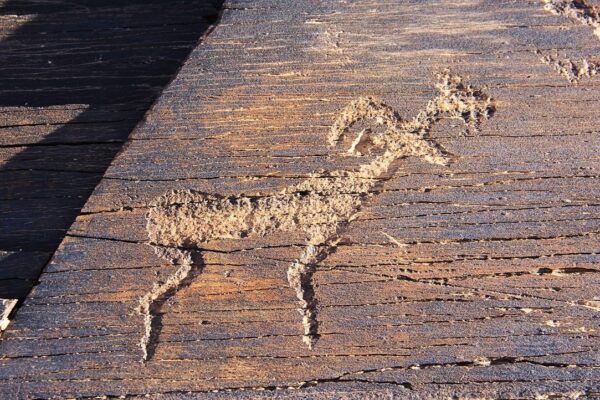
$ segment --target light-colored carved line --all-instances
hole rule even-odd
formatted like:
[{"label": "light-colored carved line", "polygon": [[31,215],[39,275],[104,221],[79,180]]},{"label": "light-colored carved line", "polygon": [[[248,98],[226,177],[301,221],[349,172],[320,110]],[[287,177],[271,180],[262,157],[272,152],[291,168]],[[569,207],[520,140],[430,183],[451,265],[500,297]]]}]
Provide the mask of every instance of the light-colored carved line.
[{"label": "light-colored carved line", "polygon": [[152,339],[155,319],[156,317],[154,309],[157,304],[162,297],[172,290],[175,294],[188,277],[193,267],[193,261],[190,253],[176,249],[167,249],[158,247],[154,247],[157,254],[162,258],[167,258],[173,265],[180,264],[180,266],[165,282],[159,283],[155,283],[152,289],[139,299],[138,311],[144,318],[144,331],[140,343],[142,350],[142,361],[147,361],[153,354],[149,351],[155,344]]},{"label": "light-colored carved line", "polygon": [[561,54],[557,51],[545,52],[540,51],[541,61],[550,66],[558,72],[570,82],[573,83],[578,83],[581,79],[595,77],[600,71],[600,62],[590,60],[585,58],[575,59],[571,59]]},{"label": "light-colored carved line", "polygon": [[320,248],[313,245],[308,245],[305,249],[301,257],[288,268],[287,276],[290,287],[295,290],[299,303],[299,311],[302,317],[302,324],[304,329],[303,342],[307,345],[309,349],[313,348],[320,336],[318,332],[317,304],[312,277],[316,269],[318,262],[323,261],[331,252],[334,246],[328,246]]},{"label": "light-colored carved line", "polygon": [[[582,79],[587,78],[592,78],[600,72],[600,62],[589,58],[583,57],[574,59],[560,53],[556,50],[549,51],[538,51],[537,53],[542,56],[541,61],[550,66],[571,83],[576,84]],[[600,10],[591,4],[586,0],[544,0],[544,9],[550,13],[564,17],[594,29],[594,34],[600,41]]]},{"label": "light-colored carved line", "polygon": [[594,29],[594,33],[600,40],[600,10],[591,4],[586,0],[544,0],[544,9],[556,15],[560,15],[578,22],[584,25],[590,26]]}]

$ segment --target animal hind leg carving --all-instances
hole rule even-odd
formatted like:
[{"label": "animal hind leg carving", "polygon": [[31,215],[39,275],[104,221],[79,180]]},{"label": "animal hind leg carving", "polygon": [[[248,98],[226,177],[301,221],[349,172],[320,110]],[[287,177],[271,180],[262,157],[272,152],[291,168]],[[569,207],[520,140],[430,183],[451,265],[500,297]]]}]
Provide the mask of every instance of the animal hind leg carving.
[{"label": "animal hind leg carving", "polygon": [[162,258],[168,261],[173,265],[179,265],[178,269],[163,282],[159,282],[154,285],[153,289],[140,298],[138,306],[138,311],[144,318],[144,333],[140,342],[142,350],[142,362],[149,360],[154,356],[158,343],[158,339],[162,330],[162,320],[161,309],[164,303],[181,289],[191,283],[200,272],[202,267],[202,262],[199,252],[184,251],[184,250],[155,247],[155,252]]}]

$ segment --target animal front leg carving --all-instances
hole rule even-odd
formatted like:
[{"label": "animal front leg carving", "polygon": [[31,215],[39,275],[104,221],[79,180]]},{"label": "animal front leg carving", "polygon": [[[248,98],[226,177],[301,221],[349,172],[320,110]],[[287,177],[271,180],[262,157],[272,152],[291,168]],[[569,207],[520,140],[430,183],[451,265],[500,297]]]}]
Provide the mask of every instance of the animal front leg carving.
[{"label": "animal front leg carving", "polygon": [[336,170],[323,174],[311,174],[302,182],[274,194],[254,196],[221,196],[189,190],[180,190],[168,192],[153,201],[146,216],[149,242],[162,257],[179,266],[169,278],[141,297],[138,311],[144,318],[145,328],[141,343],[144,361],[151,358],[158,343],[157,319],[156,314],[166,299],[173,296],[202,270],[191,257],[200,252],[205,243],[218,239],[240,239],[246,237],[263,236],[278,232],[303,231],[306,235],[306,246],[300,256],[288,269],[288,282],[298,298],[303,326],[303,341],[311,349],[319,338],[316,297],[312,279],[317,268],[335,249],[340,236],[366,203],[396,172],[398,160],[412,156],[433,164],[448,165],[448,156],[441,146],[428,137],[431,127],[444,116],[465,122],[468,130],[476,132],[483,121],[489,118],[494,110],[494,101],[481,91],[463,83],[461,78],[446,73],[439,76],[438,95],[427,103],[424,109],[412,120],[402,120],[392,108],[379,101],[369,97],[360,98],[343,109],[331,128],[328,139],[333,148],[359,120],[366,120],[384,132],[364,129],[353,142],[350,153],[357,155],[376,150],[376,155],[363,157],[367,160],[354,170]]},{"label": "animal front leg carving", "polygon": [[299,300],[300,307],[299,310],[302,316],[302,321],[304,329],[303,340],[311,350],[319,338],[317,312],[317,302],[312,279],[318,263],[328,256],[331,250],[329,246],[322,248],[311,244],[305,248],[301,257],[290,266],[287,273],[288,280],[290,287],[294,289]]},{"label": "animal front leg carving", "polygon": [[328,256],[334,252],[339,240],[337,231],[342,229],[344,224],[332,224],[308,226],[306,230],[308,243],[299,258],[292,263],[288,269],[287,274],[289,285],[295,291],[299,304],[299,311],[302,317],[302,323],[304,331],[303,336],[303,341],[311,350],[320,337],[318,326],[319,322],[317,317],[318,307],[313,280],[313,275],[316,271],[319,263],[326,259]]}]

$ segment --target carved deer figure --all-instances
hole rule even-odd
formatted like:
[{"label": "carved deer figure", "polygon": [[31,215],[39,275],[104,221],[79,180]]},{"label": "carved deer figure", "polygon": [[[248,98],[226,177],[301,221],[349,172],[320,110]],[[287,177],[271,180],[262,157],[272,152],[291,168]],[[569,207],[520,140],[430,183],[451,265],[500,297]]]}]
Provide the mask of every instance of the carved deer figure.
[{"label": "carved deer figure", "polygon": [[147,226],[149,243],[160,257],[179,267],[167,280],[155,283],[153,288],[140,299],[138,311],[144,318],[145,330],[141,342],[143,361],[151,358],[157,345],[157,336],[160,329],[157,313],[163,303],[189,282],[202,269],[201,250],[203,244],[215,239],[236,239],[253,236],[263,236],[274,232],[300,230],[306,234],[306,245],[298,259],[289,266],[287,273],[289,285],[296,293],[302,318],[304,343],[311,349],[319,338],[317,306],[312,278],[318,266],[336,247],[345,228],[357,215],[364,204],[396,171],[395,161],[414,155],[432,164],[446,165],[449,161],[448,154],[428,136],[431,127],[444,116],[461,120],[466,124],[469,131],[477,131],[480,124],[491,116],[494,110],[493,100],[481,91],[463,83],[460,77],[444,73],[439,76],[438,95],[412,120],[402,120],[394,110],[380,101],[366,96],[352,102],[343,109],[329,131],[329,144],[334,147],[356,122],[363,120],[371,122],[380,132],[370,129],[363,129],[353,141],[349,151],[354,156],[376,150],[376,155],[355,170],[338,170],[312,175],[302,182],[274,194],[259,197],[237,196],[226,197],[189,190],[171,191],[154,200],[147,214]]}]

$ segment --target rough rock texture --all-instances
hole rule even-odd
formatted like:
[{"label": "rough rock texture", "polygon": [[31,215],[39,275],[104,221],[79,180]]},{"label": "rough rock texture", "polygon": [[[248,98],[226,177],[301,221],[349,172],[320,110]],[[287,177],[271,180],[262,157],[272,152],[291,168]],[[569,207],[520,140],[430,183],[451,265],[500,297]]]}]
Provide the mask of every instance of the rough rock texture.
[{"label": "rough rock texture", "polygon": [[109,165],[143,115],[173,77],[197,41],[217,18],[222,1],[212,0],[56,0],[48,1],[26,0],[0,0],[0,298],[24,298],[28,293]]},{"label": "rough rock texture", "polygon": [[[219,25],[194,52],[110,166],[30,296],[18,310],[0,345],[0,398],[114,396],[165,398],[407,398],[592,398],[599,395],[600,368],[598,335],[600,224],[598,110],[600,106],[599,76],[571,81],[544,60],[545,55],[559,53],[572,60],[600,55],[600,43],[591,25],[547,8],[547,1],[394,1],[228,0]],[[307,241],[305,229],[259,229],[260,234],[241,235],[245,225],[223,221],[229,208],[257,212],[256,201],[287,194],[279,204],[285,208],[303,182],[321,182],[326,189],[335,177],[326,171],[353,171],[385,154],[383,137],[388,128],[419,120],[439,93],[437,75],[457,76],[479,112],[467,107],[461,113],[443,113],[422,138],[451,162],[427,163],[422,156],[401,157],[382,170],[384,183],[365,187],[368,195],[336,239],[335,250],[322,257],[320,245]],[[196,225],[200,232],[185,243],[168,215]],[[310,349],[301,339],[316,333],[304,324],[309,308],[318,313],[318,340]],[[369,117],[353,122],[351,107],[366,107]],[[304,284],[302,266],[310,267],[312,295]],[[151,343],[151,357],[144,359],[144,337]],[[196,222],[212,213],[209,225]],[[290,284],[304,288],[303,294],[289,288]],[[323,194],[334,199],[342,191]]]}]

